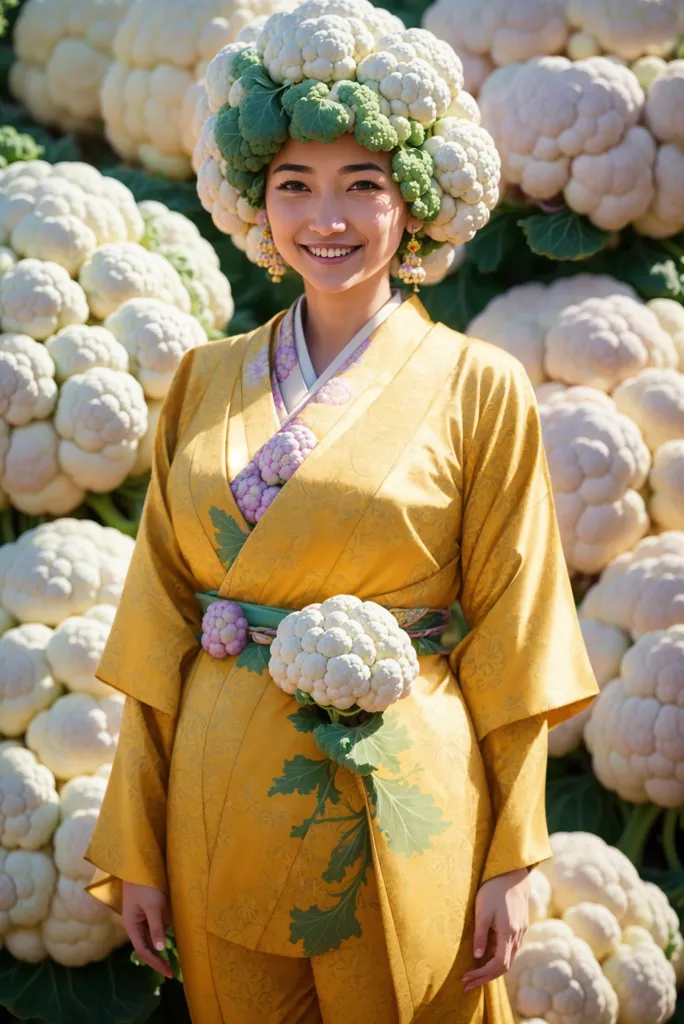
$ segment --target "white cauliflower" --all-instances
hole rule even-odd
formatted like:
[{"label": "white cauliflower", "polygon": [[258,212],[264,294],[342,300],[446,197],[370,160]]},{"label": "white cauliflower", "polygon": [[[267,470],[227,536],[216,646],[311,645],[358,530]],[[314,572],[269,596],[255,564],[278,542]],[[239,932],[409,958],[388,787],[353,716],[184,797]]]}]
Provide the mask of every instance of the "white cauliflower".
[{"label": "white cauliflower", "polygon": [[197,175],[197,193],[203,207],[212,217],[213,222],[220,231],[230,235],[238,248],[244,249],[246,236],[250,229],[257,223],[258,211],[240,196],[239,192],[225,180],[221,168],[222,159],[215,142],[213,131],[216,115],[211,115],[204,124],[194,152],[194,164]]},{"label": "white cauliflower", "polygon": [[666,531],[657,536],[646,537],[631,551],[618,556],[603,572],[598,582],[588,590],[581,607],[581,616],[622,629],[627,636],[635,640],[647,633],[684,623],[684,534],[676,531]]},{"label": "white cauliflower", "polygon": [[684,168],[684,118],[681,111],[684,105],[684,60],[674,60],[667,65],[651,84],[645,107],[645,120],[658,146],[654,172],[655,192],[652,203],[635,224],[638,231],[655,238],[663,238],[679,233],[684,227],[684,185],[682,179]]},{"label": "white cauliflower", "polygon": [[58,699],[49,709],[41,712],[31,721],[26,734],[26,743],[58,779],[69,779],[75,776],[92,772],[102,764],[113,760],[119,732],[124,697],[118,695],[98,700],[85,693],[71,693]]},{"label": "white cauliflower", "polygon": [[611,910],[601,904],[586,902],[581,902],[566,909],[562,915],[562,919],[578,937],[584,940],[590,947],[599,962],[604,960],[618,949],[622,935],[622,930],[617,919]]},{"label": "white cauliflower", "polygon": [[54,420],[55,428],[60,437],[59,452],[60,465],[79,486],[95,492],[107,492],[119,486],[130,472],[135,462],[138,442],[147,429],[147,408],[142,387],[130,374],[104,368],[96,368],[69,378],[62,386]]},{"label": "white cauliflower", "polygon": [[106,319],[104,325],[127,351],[129,358],[129,371],[141,384],[146,397],[159,400],[164,397],[184,353],[190,349],[206,343],[206,333],[195,318],[160,300],[151,298],[129,299]]},{"label": "white cauliflower", "polygon": [[83,614],[96,605],[118,603],[134,545],[133,539],[89,520],[79,520],[66,518],[47,523],[26,532],[15,542],[0,547],[0,602],[19,622],[33,622],[55,626],[69,616]]},{"label": "white cauliflower", "polygon": [[278,16],[278,32],[272,34],[263,51],[263,62],[270,76],[275,82],[293,84],[310,77],[325,82],[354,79],[357,75],[357,67],[373,50],[375,40],[371,32],[358,17],[344,18],[330,13],[318,18],[309,16],[305,4],[298,10]]},{"label": "white cauliflower", "polygon": [[37,340],[43,340],[64,326],[86,323],[89,315],[88,303],[82,287],[70,278],[69,273],[57,263],[28,258],[20,261],[0,277],[0,320],[4,331],[26,334]]},{"label": "white cauliflower", "polygon": [[30,927],[40,924],[47,916],[56,880],[56,872],[52,859],[46,852],[30,850],[16,850],[8,851],[0,847],[0,936],[5,935],[15,927]]},{"label": "white cauliflower", "polygon": [[73,616],[64,620],[58,625],[48,641],[45,653],[54,677],[71,691],[85,693],[97,698],[113,695],[114,691],[111,687],[97,679],[94,674],[101,658],[110,629],[109,625],[91,616]]},{"label": "white cauliflower", "polygon": [[33,118],[40,123],[53,124],[65,131],[84,131],[96,129],[100,116],[99,92],[102,80],[111,60],[111,44],[118,25],[132,0],[28,0],[22,7],[13,34],[13,47],[18,59],[11,67],[10,84],[13,94],[27,106]]},{"label": "white cauliflower", "polygon": [[56,516],[70,512],[81,504],[85,497],[85,490],[63,471],[59,459],[60,438],[50,420],[42,420],[12,430],[5,461],[4,471],[0,477],[2,485],[14,507],[30,515],[48,514]]},{"label": "white cauliflower", "polygon": [[39,622],[12,627],[0,636],[0,732],[7,736],[21,736],[36,713],[50,706],[63,690],[52,674],[46,656],[46,647],[52,635],[52,630]]},{"label": "white cauliflower", "polygon": [[542,1016],[550,1024],[616,1024],[618,1017],[618,1001],[614,991],[602,972],[599,964],[586,942],[576,936],[568,925],[561,921],[546,921],[530,925],[524,942],[505,977],[506,986],[513,1009],[522,1017]]},{"label": "white cauliflower", "polygon": [[459,62],[444,72],[451,75],[451,84],[443,79],[432,63],[417,56],[409,57],[413,47],[400,44],[392,45],[392,37],[377,43],[376,50],[362,61],[356,70],[356,80],[372,89],[379,98],[381,113],[415,119],[425,125],[432,125],[436,119],[444,117],[451,103],[457,96],[462,84],[462,72]]},{"label": "white cauliflower", "polygon": [[678,0],[659,0],[652,2],[645,0],[566,0],[566,16],[570,24],[594,42],[595,52],[601,50],[628,60],[632,60],[644,54],[668,55],[674,48],[682,31],[682,11]]},{"label": "white cauliflower", "polygon": [[557,381],[547,381],[534,388],[536,398],[539,405],[556,405],[562,402],[573,404],[593,403],[614,411],[616,407],[611,397],[591,386],[577,385],[569,386]]},{"label": "white cauliflower", "polygon": [[551,886],[546,876],[541,871],[533,870],[528,874],[530,900],[529,904],[530,920],[532,922],[544,920],[548,917],[549,907],[551,896]]},{"label": "white cauliflower", "polygon": [[55,381],[55,364],[46,348],[25,334],[9,334],[0,334],[0,416],[10,425],[18,426],[48,417],[54,408],[57,400],[57,385]]},{"label": "white cauliflower", "polygon": [[[118,309],[120,305],[131,298],[152,297],[167,302],[185,312],[190,312],[190,298],[177,271],[165,258],[131,241],[100,246],[82,266],[79,279],[93,314],[102,320]],[[0,301],[2,296],[3,277],[0,281]]]},{"label": "white cauliflower", "polygon": [[418,671],[418,660],[410,639],[390,612],[373,602],[364,602],[350,595],[340,595],[290,614],[281,622],[271,648],[269,673],[280,688],[293,695],[298,688],[310,694],[320,706],[345,710],[355,705],[369,712],[382,711],[397,700],[407,696]]},{"label": "white cauliflower", "polygon": [[648,301],[647,305],[655,314],[661,326],[672,338],[678,357],[677,369],[684,372],[684,308],[680,303],[670,299],[659,298]]},{"label": "white cauliflower", "polygon": [[684,530],[684,440],[677,439],[661,445],[655,452],[649,479],[651,494],[648,507],[649,514],[654,523],[662,529],[671,530]]},{"label": "white cauliflower", "polygon": [[674,369],[646,369],[620,384],[613,393],[613,398],[619,411],[636,423],[646,443],[652,452],[668,441],[684,437],[684,375]]},{"label": "white cauliflower", "polygon": [[667,67],[667,62],[661,57],[654,55],[648,55],[638,58],[630,63],[630,67],[637,78],[645,93],[649,92],[651,86]]},{"label": "white cauliflower", "polygon": [[616,951],[603,963],[603,972],[618,996],[620,1009],[619,1024],[664,1024],[673,1016],[677,999],[675,971],[661,950],[642,928],[627,928],[623,934],[623,941]]},{"label": "white cauliflower", "polygon": [[6,850],[17,848],[25,850],[37,850],[50,842],[60,816],[60,805],[53,775],[47,767],[39,763],[31,752],[21,746],[6,742],[0,744],[0,846]]},{"label": "white cauliflower", "polygon": [[644,635],[627,651],[622,660],[620,676],[607,683],[594,703],[591,718],[585,729],[585,741],[593,757],[593,770],[600,782],[626,800],[635,803],[652,802],[664,807],[676,807],[684,804],[684,624]]},{"label": "white cauliflower", "polygon": [[61,810],[62,820],[69,818],[77,812],[93,808],[99,811],[107,786],[107,779],[101,775],[84,775],[73,777],[61,787],[59,795]]},{"label": "white cauliflower", "polygon": [[649,933],[657,945],[664,951],[670,946],[674,946],[675,952],[670,961],[674,962],[677,950],[683,946],[678,915],[670,903],[668,897],[660,887],[651,882],[644,882],[644,888],[650,911],[650,917],[648,921],[644,921],[643,925]]},{"label": "white cauliflower", "polygon": [[129,360],[128,353],[124,347],[108,329],[98,325],[76,325],[64,328],[46,340],[44,347],[53,360],[55,368],[55,379],[60,383],[73,376],[97,367],[105,367],[113,370],[125,372],[129,369]]},{"label": "white cauliflower", "polygon": [[682,109],[682,103],[684,99],[684,60],[675,60],[667,64],[651,85],[645,107],[645,117],[647,125],[659,141],[684,146],[684,113]]},{"label": "white cauliflower", "polygon": [[571,571],[597,573],[619,553],[632,547],[647,530],[649,523],[643,499],[638,492],[646,480],[650,464],[650,456],[637,427],[626,417],[594,403],[573,404],[561,402],[552,406],[541,406],[540,412],[544,442],[551,475],[555,503],[566,560]]},{"label": "white cauliflower", "polygon": [[499,196],[500,159],[490,135],[481,127],[468,121],[445,118],[435,124],[432,136],[421,147],[432,156],[435,167],[435,179],[440,195],[440,210],[436,218],[426,226],[426,234],[438,241],[460,244],[469,241],[479,229],[486,224]]},{"label": "white cauliflower", "polygon": [[653,170],[656,148],[651,132],[637,124],[644,104],[644,94],[633,72],[601,56],[573,63],[562,57],[544,57],[494,71],[479,95],[483,126],[490,132],[500,154],[504,180],[518,186],[532,199],[550,199],[562,192],[570,209],[586,214],[597,227],[618,231],[647,211],[654,193]]}]

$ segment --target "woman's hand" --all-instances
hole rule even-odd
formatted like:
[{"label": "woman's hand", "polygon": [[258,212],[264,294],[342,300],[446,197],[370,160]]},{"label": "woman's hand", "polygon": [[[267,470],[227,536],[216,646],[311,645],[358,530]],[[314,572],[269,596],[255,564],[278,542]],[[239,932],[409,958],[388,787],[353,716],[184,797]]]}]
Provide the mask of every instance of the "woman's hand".
[{"label": "woman's hand", "polygon": [[166,942],[165,929],[168,919],[167,897],[163,891],[155,888],[123,881],[122,886],[123,896],[122,921],[131,942],[140,960],[158,972],[169,978],[173,976],[171,966],[154,951],[164,950]]},{"label": "woman's hand", "polygon": [[[474,953],[477,960],[491,952],[492,954],[484,964],[465,973],[462,978],[467,992],[495,979],[508,971],[522,941],[529,923],[529,893],[528,868],[522,868],[495,877],[482,884],[477,895],[475,909]],[[494,941],[490,942],[490,930],[495,933]]]}]

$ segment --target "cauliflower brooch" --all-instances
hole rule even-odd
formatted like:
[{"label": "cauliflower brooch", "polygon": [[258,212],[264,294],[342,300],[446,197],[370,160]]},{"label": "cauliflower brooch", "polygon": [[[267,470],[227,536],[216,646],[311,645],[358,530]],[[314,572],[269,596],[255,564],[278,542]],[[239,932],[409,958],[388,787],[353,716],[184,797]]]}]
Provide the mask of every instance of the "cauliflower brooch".
[{"label": "cauliflower brooch", "polygon": [[318,706],[344,711],[354,708],[370,712],[380,712],[408,695],[418,672],[418,659],[409,637],[389,611],[372,601],[363,602],[354,596],[340,595],[290,614],[280,624],[272,644],[269,671],[276,684],[287,693],[294,694],[299,690],[309,695]]},{"label": "cauliflower brooch", "polygon": [[465,244],[485,224],[497,200],[500,164],[492,139],[480,125],[477,104],[469,95],[461,104],[463,74],[461,62],[449,45],[423,29],[403,29],[400,23],[387,24],[388,15],[363,0],[308,0],[292,12],[272,14],[251,46],[239,40],[222,49],[208,66],[205,80],[206,102],[197,106],[195,121],[198,139],[193,157],[200,199],[219,228],[231,234],[236,244],[256,262],[259,212],[263,207],[266,168],[289,136],[302,141],[333,142],[347,132],[369,151],[392,152],[392,174],[413,214],[425,223],[424,231],[433,246]]}]

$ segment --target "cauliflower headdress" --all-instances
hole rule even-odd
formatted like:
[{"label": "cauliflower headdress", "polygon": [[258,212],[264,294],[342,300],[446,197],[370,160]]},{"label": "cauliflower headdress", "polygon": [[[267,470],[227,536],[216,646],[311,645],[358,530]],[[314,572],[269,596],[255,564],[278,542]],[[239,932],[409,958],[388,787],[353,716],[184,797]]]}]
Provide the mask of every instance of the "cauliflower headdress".
[{"label": "cauliflower headdress", "polygon": [[451,247],[466,242],[486,223],[498,197],[500,161],[491,137],[480,125],[476,103],[459,104],[463,83],[462,63],[450,46],[425,29],[404,29],[396,19],[379,24],[380,11],[364,0],[308,0],[292,12],[272,14],[251,45],[241,40],[224,47],[208,66],[205,80],[206,102],[198,107],[206,113],[193,158],[201,201],[221,230],[227,231],[255,263],[268,164],[288,139],[332,143],[348,132],[367,150],[392,153],[392,174],[413,215],[424,223],[430,250],[448,242]]}]

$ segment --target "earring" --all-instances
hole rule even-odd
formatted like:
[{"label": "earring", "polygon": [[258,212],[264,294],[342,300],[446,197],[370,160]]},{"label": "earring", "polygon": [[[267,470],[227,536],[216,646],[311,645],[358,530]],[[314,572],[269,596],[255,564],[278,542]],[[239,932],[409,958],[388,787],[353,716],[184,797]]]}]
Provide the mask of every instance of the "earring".
[{"label": "earring", "polygon": [[413,290],[415,293],[419,292],[419,286],[425,279],[426,273],[422,265],[422,260],[418,253],[421,247],[421,243],[416,238],[414,231],[407,246],[408,253],[400,267],[398,273],[398,277],[403,283],[408,285],[413,284]]},{"label": "earring", "polygon": [[267,221],[263,228],[262,235],[262,239],[259,243],[257,250],[257,265],[262,268],[266,269],[274,284],[278,284],[285,273],[286,268],[282,257],[275,245],[270,226]]}]

